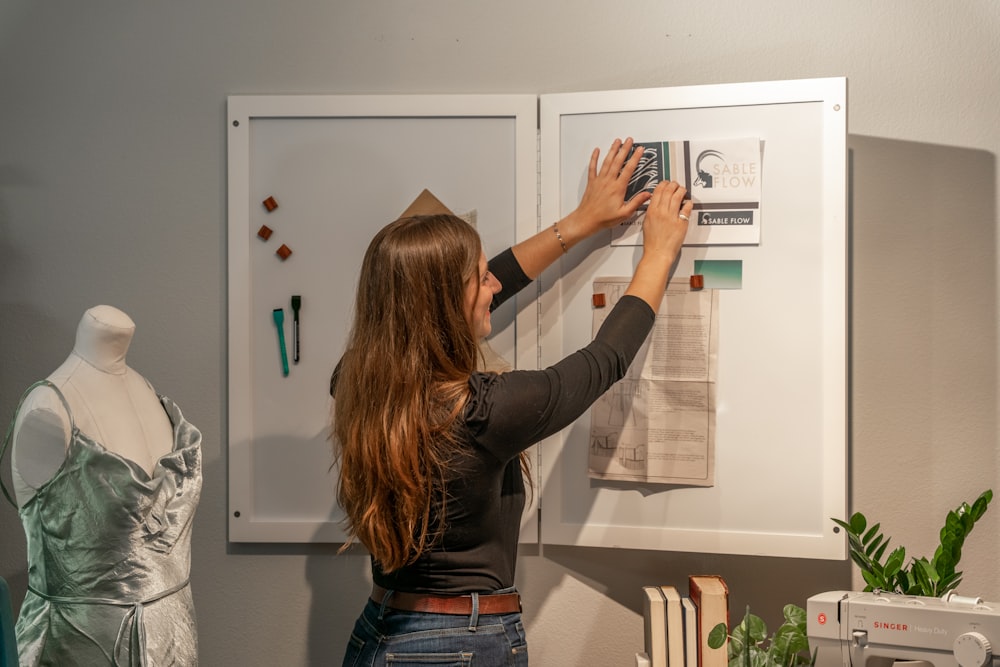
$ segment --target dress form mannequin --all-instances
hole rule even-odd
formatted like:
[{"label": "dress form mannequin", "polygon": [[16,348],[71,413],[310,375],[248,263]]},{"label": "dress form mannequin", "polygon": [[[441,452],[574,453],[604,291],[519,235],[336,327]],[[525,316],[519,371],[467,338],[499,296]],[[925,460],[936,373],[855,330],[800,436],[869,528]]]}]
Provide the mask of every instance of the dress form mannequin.
[{"label": "dress form mannequin", "polygon": [[144,378],[126,365],[125,358],[135,327],[128,315],[108,305],[89,309],[80,321],[72,354],[46,379],[30,387],[7,435],[13,440],[12,473],[27,548],[28,586],[15,629],[22,665],[198,665],[197,632],[190,578],[192,524],[202,486],[201,434],[170,398],[158,396]]},{"label": "dress form mannequin", "polygon": [[[173,449],[173,427],[155,392],[145,379],[126,364],[126,354],[135,329],[134,322],[123,312],[111,306],[101,305],[87,310],[79,323],[73,352],[48,378],[63,394],[72,412],[72,418],[81,432],[102,445],[106,449],[137,465],[150,475],[159,459]],[[43,484],[52,478],[63,463],[71,437],[71,421],[65,407],[50,387],[42,385],[31,391],[18,414],[13,433],[12,476],[18,503],[22,507]]]}]

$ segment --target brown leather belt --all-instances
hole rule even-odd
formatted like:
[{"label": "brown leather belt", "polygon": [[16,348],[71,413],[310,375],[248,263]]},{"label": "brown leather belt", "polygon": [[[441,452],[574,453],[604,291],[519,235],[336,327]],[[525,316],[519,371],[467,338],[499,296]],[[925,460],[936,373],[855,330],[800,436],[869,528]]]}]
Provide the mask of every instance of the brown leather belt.
[{"label": "brown leather belt", "polygon": [[[443,595],[421,594],[394,591],[386,606],[395,610],[457,615],[472,615],[472,598],[471,594],[457,595]],[[503,593],[499,594],[479,594],[479,615],[516,613],[521,611],[521,601],[518,593]],[[370,598],[377,604],[381,604],[388,592],[385,588],[375,585]]]}]

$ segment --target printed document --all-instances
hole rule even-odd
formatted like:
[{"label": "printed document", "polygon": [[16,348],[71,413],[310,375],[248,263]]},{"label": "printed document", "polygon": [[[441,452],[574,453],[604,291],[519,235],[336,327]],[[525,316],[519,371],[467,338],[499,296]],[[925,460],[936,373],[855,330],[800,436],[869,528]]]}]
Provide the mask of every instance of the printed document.
[{"label": "printed document", "polygon": [[[668,285],[652,331],[623,379],[610,388],[591,408],[589,476],[598,479],[695,486],[714,486],[715,415],[719,307],[717,289],[691,289],[689,277],[676,277]],[[593,335],[597,331],[628,285],[628,278],[609,278],[595,279],[594,294],[604,294],[604,307],[593,309]]]}]

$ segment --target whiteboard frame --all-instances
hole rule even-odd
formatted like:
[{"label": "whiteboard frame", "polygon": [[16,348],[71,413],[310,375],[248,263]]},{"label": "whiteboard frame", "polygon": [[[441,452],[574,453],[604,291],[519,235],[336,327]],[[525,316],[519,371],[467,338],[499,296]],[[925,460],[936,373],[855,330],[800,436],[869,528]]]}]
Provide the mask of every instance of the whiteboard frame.
[{"label": "whiteboard frame", "polygon": [[[347,537],[338,523],[330,521],[264,519],[256,515],[254,507],[252,439],[253,430],[250,335],[248,329],[252,310],[250,245],[256,232],[251,228],[250,191],[252,161],[250,127],[253,119],[340,118],[436,119],[507,118],[515,123],[515,239],[520,242],[538,230],[537,95],[229,95],[227,110],[228,146],[228,478],[229,490],[228,525],[230,542],[341,543]],[[516,368],[537,368],[537,318],[534,307],[524,308],[519,305],[515,318]],[[522,523],[522,543],[536,543],[538,534],[537,511],[538,494],[534,494]]]},{"label": "whiteboard frame", "polygon": [[[763,532],[756,530],[721,530],[712,526],[676,528],[668,526],[595,524],[567,519],[569,504],[582,498],[564,499],[566,488],[572,488],[561,463],[569,428],[546,440],[541,447],[542,484],[541,535],[542,544],[617,547],[725,554],[746,554],[839,560],[847,558],[847,541],[828,518],[847,516],[848,403],[847,206],[847,83],[844,77],[785,81],[544,95],[540,97],[541,220],[556,220],[561,217],[560,190],[561,123],[572,115],[808,103],[820,103],[822,119],[819,140],[822,144],[820,221],[824,258],[821,280],[822,287],[823,349],[819,382],[823,398],[821,458],[824,482],[819,503],[823,530],[813,533]],[[539,331],[544,332],[539,346],[543,352],[542,366],[549,364],[573,350],[562,349],[562,275],[551,269],[544,277]],[[614,491],[599,487],[596,502],[611,502]],[[781,483],[784,473],[775,480],[748,480],[750,493],[755,484]],[[573,469],[573,475],[586,475],[586,471]],[[640,136],[636,140],[659,140]]]}]

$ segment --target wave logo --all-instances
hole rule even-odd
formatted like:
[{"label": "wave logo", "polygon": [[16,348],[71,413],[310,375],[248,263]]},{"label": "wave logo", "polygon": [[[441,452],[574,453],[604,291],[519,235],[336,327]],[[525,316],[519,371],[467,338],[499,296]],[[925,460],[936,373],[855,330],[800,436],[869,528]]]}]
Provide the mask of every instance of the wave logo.
[{"label": "wave logo", "polygon": [[[627,186],[625,200],[629,200],[638,193],[644,191],[652,191],[659,182],[665,177],[661,163],[659,146],[650,146],[644,148],[640,161]],[[629,157],[633,156],[631,151]],[[642,208],[646,208],[645,204]]]},{"label": "wave logo", "polygon": [[695,166],[697,173],[697,177],[693,185],[710,190],[714,185],[714,179],[713,175],[703,168],[703,162],[711,158],[724,162],[725,160],[724,155],[720,152],[714,149],[710,149],[701,152],[696,159]]}]

